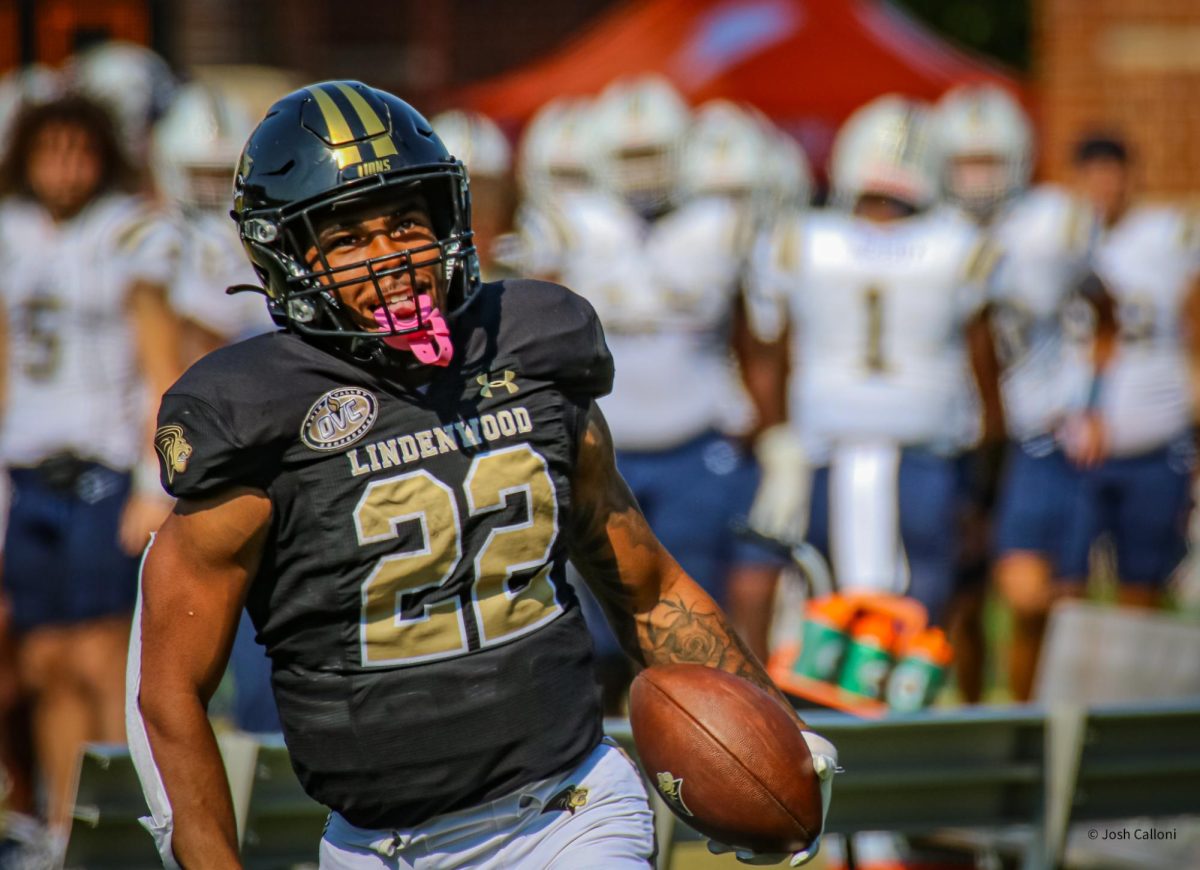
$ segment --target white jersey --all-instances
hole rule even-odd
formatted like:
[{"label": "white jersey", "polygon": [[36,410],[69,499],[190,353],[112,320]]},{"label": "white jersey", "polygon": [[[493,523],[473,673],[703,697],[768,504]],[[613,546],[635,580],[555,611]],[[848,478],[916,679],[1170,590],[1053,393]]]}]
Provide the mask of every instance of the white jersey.
[{"label": "white jersey", "polygon": [[1115,455],[1133,455],[1161,447],[1185,431],[1192,421],[1190,376],[1180,313],[1200,268],[1200,240],[1195,215],[1168,207],[1145,207],[1133,209],[1100,239],[1094,257],[1094,269],[1116,302],[1119,339],[1116,352],[1108,367],[1100,407],[1106,423],[1109,449]]},{"label": "white jersey", "polygon": [[261,285],[238,239],[236,225],[226,215],[207,212],[191,212],[180,216],[183,243],[178,272],[172,283],[172,303],[180,315],[231,342],[272,329],[273,325],[266,308],[265,298],[258,293],[246,292],[230,295],[225,293],[226,288],[236,285]]},{"label": "white jersey", "polygon": [[965,410],[976,406],[965,337],[965,324],[985,303],[984,279],[994,259],[977,229],[955,210],[941,209],[882,226],[839,212],[814,213],[777,228],[757,261],[750,292],[752,325],[763,340],[776,340],[790,322],[792,373],[789,389],[789,414],[813,462],[824,463],[837,443],[876,441],[925,446],[950,454],[970,442],[978,429],[978,419],[969,421]]},{"label": "white jersey", "polygon": [[8,336],[6,360],[7,404],[0,429],[0,460],[11,466],[34,465],[56,452],[69,451],[120,469],[132,468],[140,457],[146,433],[144,426],[148,405],[136,358],[135,340],[127,309],[128,290],[139,280],[166,286],[173,275],[178,248],[177,230],[140,197],[112,193],[98,198],[71,220],[57,225],[41,206],[26,199],[11,198],[0,204],[0,259],[4,264],[2,292]]},{"label": "white jersey", "polygon": [[696,199],[649,225],[618,200],[597,192],[562,196],[550,221],[557,224],[558,251],[545,244],[533,261],[591,302],[600,317],[617,368],[613,392],[600,403],[619,449],[652,451],[668,449],[711,429],[735,430],[745,426],[751,416],[729,353],[730,328],[751,233],[734,204],[720,196]]},{"label": "white jersey", "polygon": [[1064,341],[1064,319],[1072,316],[1073,306],[1086,305],[1075,292],[1089,270],[1088,260],[1096,232],[1096,219],[1090,207],[1062,189],[1044,185],[1027,192],[996,217],[989,230],[992,243],[1002,255],[991,293],[991,323],[998,356],[1003,367],[1000,383],[1008,432],[1015,440],[1023,441],[1053,432],[1087,388],[1073,367],[1066,365],[1067,350]]}]

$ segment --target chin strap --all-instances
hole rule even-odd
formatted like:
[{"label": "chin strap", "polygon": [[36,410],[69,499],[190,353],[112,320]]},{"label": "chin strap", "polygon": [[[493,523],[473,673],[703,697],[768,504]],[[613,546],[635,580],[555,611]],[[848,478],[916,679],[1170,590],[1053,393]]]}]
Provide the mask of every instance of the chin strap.
[{"label": "chin strap", "polygon": [[453,348],[450,338],[449,328],[440,310],[434,307],[430,295],[422,294],[417,299],[419,314],[409,318],[402,318],[382,308],[375,311],[373,316],[384,330],[401,329],[415,330],[403,334],[382,336],[383,343],[395,349],[411,351],[422,364],[445,366],[452,360]]}]

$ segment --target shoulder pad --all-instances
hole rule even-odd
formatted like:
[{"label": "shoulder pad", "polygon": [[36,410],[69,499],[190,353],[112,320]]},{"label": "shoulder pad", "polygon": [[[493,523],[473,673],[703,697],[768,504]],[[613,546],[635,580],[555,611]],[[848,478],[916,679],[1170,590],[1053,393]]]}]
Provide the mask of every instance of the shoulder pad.
[{"label": "shoulder pad", "polygon": [[559,284],[527,279],[513,279],[491,285],[498,323],[498,354],[514,357],[523,375],[557,384],[565,391],[597,397],[612,391],[613,363],[599,319],[588,301]]},{"label": "shoulder pad", "polygon": [[278,335],[266,335],[222,348],[198,361],[162,396],[155,439],[163,487],[175,497],[203,497],[234,485],[252,486],[265,489],[276,472],[280,452],[299,429],[299,419],[280,404],[287,399],[263,388],[263,378],[271,377],[273,345],[280,340]]}]

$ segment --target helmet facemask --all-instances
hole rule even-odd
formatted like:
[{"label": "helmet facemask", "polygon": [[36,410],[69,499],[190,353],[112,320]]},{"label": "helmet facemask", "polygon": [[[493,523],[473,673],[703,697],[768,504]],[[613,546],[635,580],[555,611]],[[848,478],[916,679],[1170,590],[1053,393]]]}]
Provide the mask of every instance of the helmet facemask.
[{"label": "helmet facemask", "polygon": [[[460,163],[369,177],[312,199],[276,210],[275,219],[257,215],[243,221],[243,236],[277,310],[287,326],[306,336],[334,342],[358,359],[410,359],[441,364],[448,362],[449,338],[445,322],[453,319],[472,301],[481,284],[471,229],[466,171]],[[375,217],[386,221],[412,212],[416,203],[428,217],[430,241],[376,256],[347,260],[331,247],[330,229]],[[438,352],[426,359],[430,340]]]}]

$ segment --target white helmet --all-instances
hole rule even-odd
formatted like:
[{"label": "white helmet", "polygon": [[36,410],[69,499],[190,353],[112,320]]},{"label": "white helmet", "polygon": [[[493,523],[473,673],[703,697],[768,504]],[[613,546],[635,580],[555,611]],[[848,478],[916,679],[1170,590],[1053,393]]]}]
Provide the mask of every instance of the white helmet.
[{"label": "white helmet", "polygon": [[710,194],[725,195],[744,195],[757,193],[765,188],[772,173],[772,153],[766,132],[754,117],[737,105],[727,100],[715,99],[704,104],[699,108],[682,150],[680,166],[680,192],[682,199]]},{"label": "white helmet", "polygon": [[431,119],[430,124],[446,146],[448,151],[463,162],[472,176],[503,177],[510,171],[512,162],[511,147],[500,129],[491,119],[480,113],[462,110],[451,110],[442,113]]},{"label": "white helmet", "polygon": [[189,83],[180,89],[170,110],[154,127],[151,158],[156,180],[162,192],[175,201],[190,207],[211,208],[227,207],[231,194],[234,170],[242,149],[254,126],[248,112],[237,102],[228,98],[213,86],[201,83]]},{"label": "white helmet", "polygon": [[930,111],[925,103],[896,95],[884,95],[857,109],[839,130],[832,151],[830,173],[834,201],[839,206],[850,209],[862,194],[878,194],[892,197],[919,209],[932,204],[939,194],[939,164],[935,148]]},{"label": "white helmet", "polygon": [[660,211],[676,197],[682,147],[691,124],[691,113],[687,104],[669,81],[657,75],[646,75],[635,78],[619,80],[608,86],[598,99],[591,129],[594,150],[602,185],[625,200],[636,210],[644,214]]},{"label": "white helmet", "polygon": [[519,150],[519,177],[525,196],[538,201],[569,190],[576,190],[592,186],[594,181],[588,148],[588,127],[591,111],[589,100],[581,98],[558,98],[547,103],[533,116],[522,137]]},{"label": "white helmet", "polygon": [[174,95],[176,80],[165,60],[146,47],[130,42],[110,41],[99,44],[72,58],[67,69],[69,83],[75,89],[107,105],[113,113],[118,127],[132,155],[144,154],[147,140],[146,134],[152,124],[166,112]]},{"label": "white helmet", "polygon": [[[986,213],[1004,199],[1028,185],[1032,168],[1033,136],[1030,121],[1020,105],[1007,90],[990,83],[957,87],[946,93],[938,103],[935,114],[939,145],[945,159],[944,184],[948,197],[974,213]],[[968,158],[985,158],[984,163],[970,162]],[[987,166],[987,157],[994,161],[994,166]]]},{"label": "white helmet", "polygon": [[62,89],[62,80],[60,75],[48,66],[41,64],[31,64],[10,71],[0,78],[0,140],[6,141],[9,130],[18,113],[24,106],[46,102],[58,97]]}]

